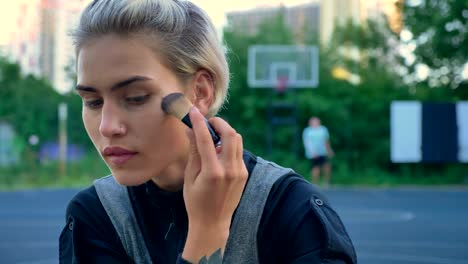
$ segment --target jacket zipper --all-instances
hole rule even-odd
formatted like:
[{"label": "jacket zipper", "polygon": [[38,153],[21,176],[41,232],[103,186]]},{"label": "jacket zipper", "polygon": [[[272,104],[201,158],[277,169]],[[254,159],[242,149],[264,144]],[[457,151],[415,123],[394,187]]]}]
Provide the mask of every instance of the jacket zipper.
[{"label": "jacket zipper", "polygon": [[168,229],[165,235],[165,240],[168,240],[168,237],[170,233],[175,226],[175,215],[172,208],[170,208],[171,216],[172,217],[171,222],[169,225]]}]

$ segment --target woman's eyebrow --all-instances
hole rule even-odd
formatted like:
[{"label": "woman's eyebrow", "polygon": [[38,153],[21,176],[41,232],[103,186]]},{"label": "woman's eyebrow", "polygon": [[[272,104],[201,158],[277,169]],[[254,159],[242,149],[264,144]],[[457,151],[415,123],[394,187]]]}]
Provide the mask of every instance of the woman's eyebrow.
[{"label": "woman's eyebrow", "polygon": [[143,76],[134,76],[132,77],[131,77],[126,80],[119,82],[116,84],[112,86],[111,91],[114,91],[125,87],[130,85],[131,84],[136,82],[152,80],[151,78]]},{"label": "woman's eyebrow", "polygon": [[92,87],[89,86],[79,85],[80,84],[76,85],[75,90],[78,91],[92,92],[96,92],[96,89]]},{"label": "woman's eyebrow", "polygon": [[[143,76],[133,76],[123,81],[121,81],[115,84],[111,87],[111,91],[114,91],[128,86],[133,83],[143,81],[153,80],[151,78]],[[75,90],[83,91],[88,92],[95,92],[98,90],[95,88],[90,86],[86,86],[78,84],[75,88]]]}]

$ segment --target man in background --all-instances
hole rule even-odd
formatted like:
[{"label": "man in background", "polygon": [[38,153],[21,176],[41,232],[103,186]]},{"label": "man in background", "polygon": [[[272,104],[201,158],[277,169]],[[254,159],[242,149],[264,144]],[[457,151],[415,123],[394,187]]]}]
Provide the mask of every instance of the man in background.
[{"label": "man in background", "polygon": [[324,178],[326,187],[330,184],[331,172],[331,167],[328,159],[334,156],[334,153],[330,145],[329,138],[329,134],[328,130],[325,126],[321,125],[321,120],[317,117],[311,117],[309,120],[309,126],[304,129],[303,132],[302,137],[305,150],[305,154],[306,158],[310,160],[311,164],[311,178],[313,183],[318,184],[319,182],[321,173],[323,173]]}]

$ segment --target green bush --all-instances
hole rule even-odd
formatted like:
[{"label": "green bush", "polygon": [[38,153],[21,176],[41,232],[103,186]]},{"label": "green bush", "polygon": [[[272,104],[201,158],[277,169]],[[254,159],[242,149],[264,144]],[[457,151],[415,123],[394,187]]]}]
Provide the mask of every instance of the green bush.
[{"label": "green bush", "polygon": [[93,180],[110,174],[109,170],[99,155],[94,150],[85,156],[81,161],[67,164],[65,174],[61,174],[60,165],[58,162],[53,162],[45,164],[24,163],[20,166],[8,168],[0,168],[0,190],[5,190],[23,188],[46,187],[83,187],[92,184]]}]

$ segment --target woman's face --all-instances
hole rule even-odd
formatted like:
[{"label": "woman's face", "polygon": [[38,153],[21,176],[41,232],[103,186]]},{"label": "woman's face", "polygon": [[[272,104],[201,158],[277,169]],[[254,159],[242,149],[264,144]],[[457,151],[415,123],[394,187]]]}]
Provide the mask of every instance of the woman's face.
[{"label": "woman's face", "polygon": [[90,41],[80,49],[77,60],[77,91],[83,101],[83,107],[82,116],[86,130],[95,146],[118,182],[124,185],[138,185],[152,179],[162,188],[169,189],[180,189],[183,182],[183,171],[185,167],[188,150],[188,142],[183,123],[171,116],[165,115],[161,109],[161,101],[164,96],[173,92],[182,92],[188,90],[162,62],[141,38],[124,38],[113,35],[108,35]]}]

